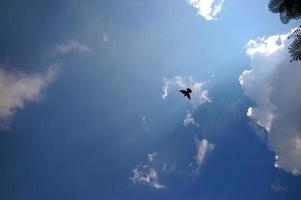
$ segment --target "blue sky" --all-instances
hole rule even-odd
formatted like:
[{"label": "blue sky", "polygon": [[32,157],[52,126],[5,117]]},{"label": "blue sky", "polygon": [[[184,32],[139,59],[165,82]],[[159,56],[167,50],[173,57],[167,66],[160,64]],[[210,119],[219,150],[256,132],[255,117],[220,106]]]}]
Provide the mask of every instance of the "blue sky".
[{"label": "blue sky", "polygon": [[[289,41],[285,37],[298,23],[294,21],[287,25],[281,24],[278,16],[268,12],[268,1],[233,1],[161,0],[147,1],[143,0],[111,1],[96,0],[37,1],[31,0],[24,2],[12,0],[1,2],[0,11],[0,94],[0,199],[6,200],[71,199],[97,200],[102,199],[188,199],[221,200],[300,199],[301,152],[300,101],[300,62],[289,63],[287,48]],[[182,97],[178,90],[188,87],[193,89],[191,102]]]}]

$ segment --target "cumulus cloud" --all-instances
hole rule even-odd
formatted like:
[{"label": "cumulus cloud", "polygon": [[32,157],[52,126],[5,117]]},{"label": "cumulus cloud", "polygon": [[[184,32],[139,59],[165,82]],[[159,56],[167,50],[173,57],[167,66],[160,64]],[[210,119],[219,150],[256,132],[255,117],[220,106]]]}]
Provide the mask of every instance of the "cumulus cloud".
[{"label": "cumulus cloud", "polygon": [[199,167],[200,166],[202,165],[204,160],[205,160],[207,154],[213,150],[214,146],[213,144],[209,143],[206,139],[200,140],[196,139],[197,154],[196,155],[196,161]]},{"label": "cumulus cloud", "polygon": [[288,33],[258,38],[254,40],[250,40],[247,45],[246,53],[250,56],[251,65],[251,69],[244,71],[238,79],[245,93],[255,104],[247,110],[247,116],[255,122],[258,126],[263,128],[267,134],[267,143],[270,149],[275,152],[275,167],[282,169],[295,175],[301,175],[301,80],[300,76],[301,72],[300,62],[294,62],[290,63],[290,56],[287,49],[291,42],[287,39]]},{"label": "cumulus cloud", "polygon": [[0,99],[0,128],[4,129],[8,129],[11,123],[11,120],[17,110],[24,108],[24,107],[27,102],[39,100],[42,94],[42,92],[57,76],[59,68],[55,65],[49,67],[45,74],[25,74],[20,72],[14,71],[5,70],[0,68],[0,94],[1,92]]},{"label": "cumulus cloud", "polygon": [[67,53],[73,51],[79,52],[82,53],[92,53],[92,50],[87,46],[75,40],[67,40],[65,43],[58,45],[57,44],[54,48],[55,53]]},{"label": "cumulus cloud", "polygon": [[198,82],[193,80],[192,77],[191,77],[176,76],[171,79],[168,79],[164,78],[163,81],[163,86],[162,88],[163,92],[162,97],[164,99],[168,97],[169,93],[174,92],[179,92],[180,89],[184,89],[188,88],[188,87],[192,89],[191,100],[192,103],[194,107],[197,107],[205,103],[210,102],[211,102],[211,100],[208,95],[208,90],[204,89],[205,82]]},{"label": "cumulus cloud", "polygon": [[192,125],[199,126],[199,123],[196,122],[193,117],[191,112],[188,110],[185,116],[183,123],[184,126]]},{"label": "cumulus cloud", "polygon": [[137,165],[135,169],[132,170],[133,175],[130,179],[134,184],[138,184],[137,183],[141,184],[148,185],[156,189],[162,189],[167,187],[159,183],[159,178],[157,173],[155,169],[150,167],[147,165],[142,165],[144,166],[138,165]]},{"label": "cumulus cloud", "polygon": [[225,0],[187,0],[188,3],[198,10],[198,15],[202,16],[207,20],[216,20],[217,18],[216,19],[217,14],[221,12],[224,1]]}]

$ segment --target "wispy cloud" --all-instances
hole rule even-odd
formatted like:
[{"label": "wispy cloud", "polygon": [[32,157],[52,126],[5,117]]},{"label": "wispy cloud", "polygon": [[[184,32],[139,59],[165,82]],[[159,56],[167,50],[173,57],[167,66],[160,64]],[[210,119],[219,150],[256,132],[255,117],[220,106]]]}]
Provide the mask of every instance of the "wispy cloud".
[{"label": "wispy cloud", "polygon": [[148,120],[146,116],[147,115],[143,115],[141,119],[142,121],[143,126],[145,131],[148,132],[150,131],[150,128]]},{"label": "wispy cloud", "polygon": [[271,185],[271,187],[274,191],[279,192],[286,192],[287,191],[287,187],[282,186],[279,180],[277,178]]},{"label": "wispy cloud", "polygon": [[147,154],[149,162],[154,162],[156,160],[157,154],[156,152],[152,153]]},{"label": "wispy cloud", "polygon": [[159,183],[159,178],[157,172],[154,168],[152,168],[147,165],[142,165],[144,166],[138,165],[137,165],[135,169],[132,170],[133,176],[129,179],[135,184],[141,184],[148,185],[156,189],[162,189],[167,187]]},{"label": "wispy cloud", "polygon": [[[251,69],[244,71],[238,79],[245,93],[256,104],[247,110],[247,116],[267,132],[267,141],[269,148],[275,152],[275,167],[282,169],[295,175],[301,175],[301,96],[301,81],[300,77],[301,71],[300,63],[296,62],[290,63],[290,56],[287,49],[290,43],[287,39],[288,33],[281,34],[258,38],[248,42],[246,52],[250,56],[251,62]],[[257,135],[264,132],[257,131]]]},{"label": "wispy cloud", "polygon": [[214,20],[218,19],[215,17],[221,12],[224,1],[225,0],[187,0],[187,2],[198,10],[198,15],[202,16],[207,20]]},{"label": "wispy cloud", "polygon": [[162,89],[163,91],[162,98],[165,99],[168,97],[169,93],[173,92],[177,92],[178,93],[180,89],[184,89],[188,88],[188,87],[192,89],[191,100],[192,103],[194,107],[197,107],[205,103],[210,102],[211,102],[211,100],[208,95],[208,90],[204,89],[205,82],[198,82],[193,80],[192,77],[176,76],[174,78],[168,79],[164,78],[163,81],[163,85]]},{"label": "wispy cloud", "polygon": [[162,170],[166,173],[178,172],[177,171],[177,169],[175,165],[173,164],[169,164],[165,162],[164,162],[162,166]]},{"label": "wispy cloud", "polygon": [[104,43],[109,42],[109,38],[107,34],[103,34],[103,42],[106,42]]},{"label": "wispy cloud", "polygon": [[207,154],[213,150],[214,146],[214,145],[208,142],[208,140],[204,139],[200,140],[196,138],[196,149],[197,147],[196,161],[199,167],[200,166],[203,164],[203,163],[205,159]]},{"label": "wispy cloud", "polygon": [[0,99],[0,128],[4,129],[8,129],[10,126],[12,118],[17,110],[24,108],[24,107],[27,102],[39,100],[42,95],[43,90],[56,78],[59,70],[59,68],[56,64],[50,67],[45,74],[25,74],[21,72],[5,70],[0,68],[0,94],[1,92]]},{"label": "wispy cloud", "polygon": [[54,52],[57,53],[66,53],[74,51],[82,53],[92,53],[92,49],[87,46],[75,40],[67,40],[65,43],[58,45],[57,44],[54,48]]},{"label": "wispy cloud", "polygon": [[196,122],[193,117],[192,113],[188,110],[185,116],[183,123],[184,126],[192,125],[199,126],[199,123]]}]

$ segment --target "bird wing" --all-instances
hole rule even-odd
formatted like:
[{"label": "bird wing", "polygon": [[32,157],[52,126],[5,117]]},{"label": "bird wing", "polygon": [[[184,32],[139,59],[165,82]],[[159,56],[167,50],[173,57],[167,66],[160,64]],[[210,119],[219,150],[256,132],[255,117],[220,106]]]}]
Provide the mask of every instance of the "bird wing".
[{"label": "bird wing", "polygon": [[191,97],[190,98],[190,93],[187,93],[187,98],[190,99]]},{"label": "bird wing", "polygon": [[186,90],[180,90],[181,93],[185,95],[187,92]]}]

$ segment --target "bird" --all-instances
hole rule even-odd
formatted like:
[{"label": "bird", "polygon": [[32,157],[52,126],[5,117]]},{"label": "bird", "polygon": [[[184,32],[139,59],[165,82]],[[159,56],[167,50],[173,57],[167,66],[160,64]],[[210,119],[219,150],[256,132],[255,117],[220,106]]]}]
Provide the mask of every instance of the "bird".
[{"label": "bird", "polygon": [[190,97],[190,93],[192,93],[192,90],[189,88],[185,89],[187,90],[178,90],[185,96],[183,97],[187,96],[187,97],[190,101],[191,95]]}]

